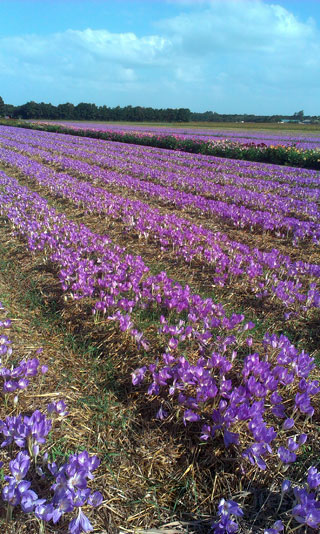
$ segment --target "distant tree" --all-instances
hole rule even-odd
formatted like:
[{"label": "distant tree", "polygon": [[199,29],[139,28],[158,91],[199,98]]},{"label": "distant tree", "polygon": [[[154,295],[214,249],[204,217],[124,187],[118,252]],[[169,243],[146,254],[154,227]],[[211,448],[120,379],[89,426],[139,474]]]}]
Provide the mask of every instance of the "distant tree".
[{"label": "distant tree", "polygon": [[38,106],[39,113],[39,117],[46,119],[59,119],[58,108],[50,103],[46,104],[48,103],[41,102]]},{"label": "distant tree", "polygon": [[111,120],[118,121],[120,121],[122,118],[121,113],[124,108],[120,108],[120,106],[118,106],[114,108],[111,108]]},{"label": "distant tree", "polygon": [[98,113],[98,109],[96,105],[95,104],[87,103],[79,103],[75,108],[75,118],[79,120],[96,120]]},{"label": "distant tree", "polygon": [[73,104],[69,103],[64,103],[66,104],[60,104],[57,106],[57,110],[58,118],[61,119],[68,120],[72,120],[74,117],[75,111],[75,107]]},{"label": "distant tree", "polygon": [[297,112],[296,111],[293,115],[293,118],[297,120],[303,120],[304,118],[304,112],[305,111],[301,110]]},{"label": "distant tree", "polygon": [[4,115],[7,116],[5,115],[12,117],[14,113],[15,106],[8,104],[4,104]]},{"label": "distant tree", "polygon": [[123,107],[118,106],[111,109],[105,105],[98,107],[94,104],[81,102],[76,106],[70,103],[60,104],[56,106],[42,102],[38,103],[31,101],[19,106],[13,106],[8,104],[4,104],[3,100],[0,96],[0,116],[8,115],[13,118],[36,119],[62,119],[91,121],[93,120],[110,121],[135,121],[176,122],[201,121],[226,123],[229,122],[250,122],[254,123],[269,122],[278,122],[284,119],[299,121],[307,120],[320,122],[320,117],[314,116],[305,116],[303,110],[296,112],[292,115],[270,115],[270,116],[247,114],[221,114],[212,111],[198,112],[192,112],[187,108],[166,108],[168,109],[136,106],[134,107],[130,105]]},{"label": "distant tree", "polygon": [[98,120],[105,121],[111,120],[112,116],[112,113],[110,108],[105,105],[104,106],[100,106],[98,109]]},{"label": "distant tree", "polygon": [[155,121],[156,119],[156,113],[154,109],[150,107],[146,107],[148,108],[144,108],[144,120],[147,121]]},{"label": "distant tree", "polygon": [[1,96],[0,97],[0,116],[4,116],[5,114],[5,105],[3,100]]},{"label": "distant tree", "polygon": [[132,120],[135,121],[143,121],[144,119],[144,108],[143,108],[140,106],[135,106],[137,107],[133,108],[133,116]]},{"label": "distant tree", "polygon": [[134,120],[133,116],[134,114],[134,108],[130,105],[129,105],[122,108],[120,108],[120,111],[119,120],[123,120],[128,121]]},{"label": "distant tree", "polygon": [[16,108],[18,113],[18,116],[20,116],[25,119],[40,118],[41,118],[42,114],[41,115],[40,105],[33,101],[30,101],[25,104]]},{"label": "distant tree", "polygon": [[174,122],[176,118],[176,110],[171,108],[166,108],[168,109],[163,110],[163,120],[167,122]]},{"label": "distant tree", "polygon": [[176,121],[181,122],[188,122],[190,121],[191,113],[189,109],[187,108],[179,108],[176,113]]}]

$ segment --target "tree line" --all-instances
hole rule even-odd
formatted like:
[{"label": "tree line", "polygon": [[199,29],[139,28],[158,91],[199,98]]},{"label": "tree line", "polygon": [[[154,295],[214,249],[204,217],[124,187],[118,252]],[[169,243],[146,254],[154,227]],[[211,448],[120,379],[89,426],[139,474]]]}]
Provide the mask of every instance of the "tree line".
[{"label": "tree line", "polygon": [[116,107],[100,106],[90,103],[86,103],[82,102],[77,105],[70,103],[60,104],[56,106],[42,102],[38,103],[31,101],[19,106],[15,106],[6,104],[1,105],[1,96],[0,99],[0,116],[8,116],[12,118],[33,119],[70,120],[105,121],[131,121],[140,122],[144,121],[153,122],[189,122],[191,119],[191,113],[189,109],[183,108],[173,109],[169,108],[165,109],[157,109],[149,107],[134,106]]},{"label": "tree line", "polygon": [[278,115],[264,116],[266,115],[242,114],[221,114],[211,111],[201,112],[203,113],[192,112],[187,108],[183,108],[171,109],[173,108],[159,109],[148,107],[134,106],[116,107],[100,106],[90,103],[86,103],[82,102],[77,105],[70,103],[66,103],[55,106],[50,103],[38,103],[30,101],[22,105],[17,106],[6,104],[0,96],[0,116],[7,116],[14,119],[71,120],[102,121],[157,122],[186,122],[195,121],[218,122],[278,122],[284,119],[300,121],[304,119],[308,119],[312,121],[319,120],[320,117],[314,116],[304,116],[303,111],[297,112],[290,116]]}]

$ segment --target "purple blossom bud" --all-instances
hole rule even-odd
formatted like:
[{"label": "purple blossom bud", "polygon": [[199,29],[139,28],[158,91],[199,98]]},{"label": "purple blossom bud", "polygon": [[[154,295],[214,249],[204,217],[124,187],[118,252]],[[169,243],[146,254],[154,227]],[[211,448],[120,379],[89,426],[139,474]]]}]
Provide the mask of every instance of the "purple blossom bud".
[{"label": "purple blossom bud", "polygon": [[143,380],[148,367],[144,366],[141,368],[137,369],[131,374],[132,378],[132,383],[133,385],[137,385],[141,383]]},{"label": "purple blossom bud", "polygon": [[189,409],[184,412],[183,420],[185,425],[187,421],[191,422],[195,422],[200,420],[200,416],[191,410],[190,411]]},{"label": "purple blossom bud", "polygon": [[237,433],[231,432],[227,430],[225,430],[224,433],[224,443],[227,449],[231,444],[236,444],[236,446],[239,442],[239,434]]},{"label": "purple blossom bud", "polygon": [[17,457],[13,460],[12,459],[9,463],[10,470],[12,474],[16,481],[21,481],[26,475],[29,469],[30,465],[30,458],[28,454],[25,454],[27,453],[23,451],[18,453]]},{"label": "purple blossom bud", "polygon": [[311,466],[308,471],[307,482],[309,486],[310,489],[315,489],[319,487],[320,485],[320,474],[315,467]]},{"label": "purple blossom bud", "polygon": [[46,522],[51,520],[53,516],[54,510],[52,504],[48,504],[42,503],[38,505],[37,505],[34,511],[35,514],[37,518]]},{"label": "purple blossom bud", "polygon": [[20,504],[23,511],[27,513],[32,512],[36,506],[44,504],[47,501],[44,499],[38,499],[38,497],[36,493],[35,492],[31,490],[27,490],[22,495]]},{"label": "purple blossom bud", "polygon": [[289,491],[291,487],[291,482],[287,479],[283,481],[281,489],[281,492],[284,493]]},{"label": "purple blossom bud", "polygon": [[288,430],[292,428],[294,425],[295,424],[293,419],[291,418],[289,418],[285,420],[282,426],[282,427],[284,430]]},{"label": "purple blossom bud", "polygon": [[18,381],[18,388],[22,390],[25,389],[29,384],[31,382],[27,379],[25,378],[23,378]]},{"label": "purple blossom bud", "polygon": [[83,532],[89,532],[93,530],[93,528],[89,520],[81,510],[81,508],[80,507],[78,516],[69,523],[69,529],[68,529],[70,534],[80,534]]},{"label": "purple blossom bud", "polygon": [[304,433],[299,436],[298,441],[299,446],[301,446],[306,442],[308,437],[306,433],[305,435]]},{"label": "purple blossom bud", "polygon": [[168,416],[168,412],[161,406],[157,412],[156,414],[156,418],[162,420],[163,420]]},{"label": "purple blossom bud", "polygon": [[246,342],[249,348],[250,347],[251,347],[253,343],[253,339],[252,337],[248,337],[246,340]]},{"label": "purple blossom bud", "polygon": [[218,513],[221,515],[228,515],[232,514],[238,516],[243,516],[243,512],[239,505],[239,504],[232,500],[229,500],[221,499],[218,508]]},{"label": "purple blossom bud", "polygon": [[34,444],[32,447],[32,454],[34,458],[37,458],[38,454],[39,456],[39,451],[40,449],[38,444]]},{"label": "purple blossom bud", "polygon": [[291,463],[295,461],[296,459],[296,454],[285,448],[285,447],[282,446],[278,448],[278,455],[281,461],[285,464]]},{"label": "purple blossom bud", "polygon": [[64,400],[58,400],[60,401],[55,401],[51,403],[48,404],[47,409],[48,413],[51,414],[55,412],[57,414],[62,417],[67,415],[70,412],[68,412],[66,404]]},{"label": "purple blossom bud", "polygon": [[89,496],[88,500],[88,504],[94,507],[95,507],[99,506],[102,502],[103,501],[103,497],[101,493],[97,491],[96,491]]}]

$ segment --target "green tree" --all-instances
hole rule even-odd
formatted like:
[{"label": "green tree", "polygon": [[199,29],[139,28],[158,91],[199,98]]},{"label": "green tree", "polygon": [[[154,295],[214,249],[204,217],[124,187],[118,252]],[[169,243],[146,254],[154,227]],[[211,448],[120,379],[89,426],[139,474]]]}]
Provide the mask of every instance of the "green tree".
[{"label": "green tree", "polygon": [[299,120],[303,120],[304,118],[304,111],[302,110],[299,111],[294,113],[293,117],[295,118],[293,119]]},{"label": "green tree", "polygon": [[5,115],[5,105],[3,100],[1,96],[0,97],[0,117]]},{"label": "green tree", "polygon": [[191,113],[189,109],[187,108],[178,108],[180,109],[176,110],[176,118],[175,120],[179,122],[189,122],[190,120]]},{"label": "green tree", "polygon": [[74,111],[75,107],[72,103],[66,102],[68,103],[60,104],[57,107],[58,118],[61,119],[68,119],[72,120],[74,117],[75,112]]},{"label": "green tree", "polygon": [[96,105],[95,104],[87,103],[83,103],[83,102],[78,104],[75,108],[74,113],[75,111],[75,118],[79,120],[96,120],[96,118],[98,114],[98,109]]}]

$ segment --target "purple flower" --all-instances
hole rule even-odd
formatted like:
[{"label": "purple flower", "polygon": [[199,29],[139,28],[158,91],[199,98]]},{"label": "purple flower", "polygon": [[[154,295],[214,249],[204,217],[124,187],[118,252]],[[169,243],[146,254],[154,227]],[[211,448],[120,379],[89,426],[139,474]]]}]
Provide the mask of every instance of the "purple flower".
[{"label": "purple flower", "polygon": [[202,426],[200,439],[205,441],[212,437],[212,427],[209,425],[206,424]]},{"label": "purple flower", "polygon": [[82,507],[87,501],[90,495],[90,489],[88,488],[84,488],[80,489],[77,489],[74,493],[74,505],[77,507]]},{"label": "purple flower", "polygon": [[198,421],[200,420],[200,416],[191,410],[189,409],[187,410],[185,410],[183,418],[184,423],[185,425],[187,421],[192,422]]},{"label": "purple flower", "polygon": [[291,418],[289,418],[285,420],[282,426],[282,427],[284,430],[288,430],[292,428],[294,425],[295,424],[293,419]]},{"label": "purple flower", "polygon": [[310,489],[315,489],[319,487],[320,485],[320,474],[316,468],[312,466],[311,466],[308,471],[307,482],[309,486]]},{"label": "purple flower", "polygon": [[222,499],[221,500],[218,507],[218,514],[220,517],[219,521],[212,524],[212,529],[215,534],[231,534],[238,531],[238,526],[236,522],[231,519],[230,515],[242,516],[243,512],[240,507],[235,501]]},{"label": "purple flower", "polygon": [[68,415],[69,412],[68,412],[66,404],[64,400],[58,400],[60,401],[55,401],[51,403],[48,404],[47,409],[48,413],[50,414],[54,412],[60,416],[62,417]]},{"label": "purple flower", "polygon": [[37,506],[42,505],[47,501],[44,499],[38,499],[38,498],[37,494],[33,491],[31,490],[27,490],[22,494],[20,504],[23,511],[27,513],[32,512],[35,508]]},{"label": "purple flower", "polygon": [[24,451],[18,453],[17,457],[13,460],[12,459],[9,463],[10,470],[14,478],[17,482],[21,481],[26,475],[30,467],[30,458],[28,454]]},{"label": "purple flower", "polygon": [[4,486],[3,490],[2,491],[2,497],[5,502],[9,502],[7,503],[12,506],[17,506],[20,502],[21,496],[17,488],[17,485],[14,479],[10,481],[8,485]]},{"label": "purple flower", "polygon": [[272,528],[269,528],[264,530],[264,534],[280,534],[278,533],[284,530],[284,526],[281,520],[279,520],[275,522]]},{"label": "purple flower", "polygon": [[237,523],[227,516],[221,518],[219,522],[215,523],[212,524],[212,527],[214,534],[232,534],[238,531],[238,527]]},{"label": "purple flower", "polygon": [[57,523],[63,514],[72,511],[74,508],[73,496],[72,492],[66,489],[58,489],[55,493],[53,500],[53,505],[55,506],[52,517],[53,523]]},{"label": "purple flower", "polygon": [[101,493],[97,491],[96,491],[89,496],[88,500],[88,504],[94,507],[95,507],[99,506],[102,502],[103,501],[103,497]]},{"label": "purple flower", "polygon": [[292,513],[297,522],[307,525],[312,528],[317,528],[320,524],[320,513],[319,502],[313,499],[307,498],[293,508]]},{"label": "purple flower", "polygon": [[6,393],[10,393],[16,391],[19,387],[18,383],[17,382],[13,380],[9,380],[9,381],[4,382],[3,391]]},{"label": "purple flower", "polygon": [[37,505],[34,511],[35,514],[38,519],[45,521],[49,521],[53,518],[54,509],[52,504],[48,504],[42,503]]},{"label": "purple flower", "polygon": [[[239,434],[237,433],[231,432],[227,430],[224,430],[224,443],[227,449],[231,444],[236,444],[236,446],[239,442]],[[232,501],[227,501],[230,502],[234,502]]]},{"label": "purple flower", "polygon": [[285,448],[285,447],[282,446],[278,448],[278,455],[281,461],[285,464],[291,463],[295,462],[296,458],[296,454]]},{"label": "purple flower", "polygon": [[144,366],[143,367],[135,370],[132,374],[132,383],[133,385],[137,385],[141,383],[143,380],[148,367]]},{"label": "purple flower", "polygon": [[157,412],[156,414],[156,418],[162,420],[163,420],[168,416],[168,412],[161,406]]},{"label": "purple flower", "polygon": [[308,416],[312,416],[314,412],[314,410],[310,403],[310,397],[307,392],[303,392],[305,393],[297,393],[295,397],[295,403],[296,407],[300,410],[301,413],[304,413],[308,415]]},{"label": "purple flower", "polygon": [[80,507],[79,512],[77,518],[73,519],[69,524],[68,530],[70,534],[80,534],[83,532],[89,532],[93,530],[93,528],[89,520],[86,515],[82,512],[81,508]]},{"label": "purple flower", "polygon": [[284,493],[289,491],[291,487],[291,482],[287,479],[283,481],[281,489],[281,492]]},{"label": "purple flower", "polygon": [[239,505],[239,504],[232,500],[228,500],[222,499],[221,500],[218,507],[218,513],[221,515],[228,515],[232,514],[238,516],[243,516],[243,512]]}]

